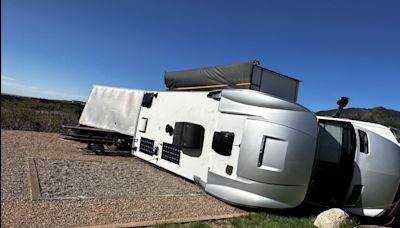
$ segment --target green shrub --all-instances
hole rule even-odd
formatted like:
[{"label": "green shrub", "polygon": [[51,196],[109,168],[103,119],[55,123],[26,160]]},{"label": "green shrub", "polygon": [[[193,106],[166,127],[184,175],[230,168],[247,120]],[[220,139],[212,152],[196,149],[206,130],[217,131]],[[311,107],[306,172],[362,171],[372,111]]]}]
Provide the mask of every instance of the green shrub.
[{"label": "green shrub", "polygon": [[79,118],[84,106],[82,104],[74,103],[67,101],[59,101],[22,97],[16,97],[2,94],[1,103],[1,129],[37,131],[48,132],[56,132],[60,133],[64,131],[61,127],[61,125],[78,125]]}]

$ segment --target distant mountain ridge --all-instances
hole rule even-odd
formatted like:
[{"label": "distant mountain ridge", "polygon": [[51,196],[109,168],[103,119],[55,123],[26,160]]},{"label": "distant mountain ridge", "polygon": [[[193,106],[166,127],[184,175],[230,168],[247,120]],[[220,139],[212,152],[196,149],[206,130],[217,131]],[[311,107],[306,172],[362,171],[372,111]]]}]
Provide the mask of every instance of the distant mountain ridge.
[{"label": "distant mountain ridge", "polygon": [[[365,108],[352,108],[344,109],[340,117],[345,118],[364,121],[369,122],[381,124],[386,126],[393,127],[400,129],[400,112],[395,110],[387,109],[383,107],[377,107],[369,109]],[[320,111],[315,114],[325,116],[332,116],[336,111],[336,109],[331,109],[333,110]]]}]

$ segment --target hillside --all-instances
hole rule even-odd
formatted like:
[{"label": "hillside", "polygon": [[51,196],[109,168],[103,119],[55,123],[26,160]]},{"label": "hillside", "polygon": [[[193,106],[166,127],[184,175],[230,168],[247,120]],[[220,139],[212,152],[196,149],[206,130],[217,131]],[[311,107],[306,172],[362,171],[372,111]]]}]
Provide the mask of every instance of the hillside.
[{"label": "hillside", "polygon": [[[369,109],[363,108],[352,108],[344,109],[340,117],[345,118],[364,121],[382,124],[386,126],[395,127],[400,129],[400,112],[395,110],[387,109],[383,107],[378,107]],[[325,116],[329,116],[333,115],[336,111],[336,109],[332,109],[334,110],[320,111],[315,114]]]},{"label": "hillside", "polygon": [[1,94],[1,129],[18,130],[40,131],[47,132],[63,132],[61,125],[77,125],[79,118],[84,106],[84,102],[72,101],[52,100],[19,96],[5,94]]}]

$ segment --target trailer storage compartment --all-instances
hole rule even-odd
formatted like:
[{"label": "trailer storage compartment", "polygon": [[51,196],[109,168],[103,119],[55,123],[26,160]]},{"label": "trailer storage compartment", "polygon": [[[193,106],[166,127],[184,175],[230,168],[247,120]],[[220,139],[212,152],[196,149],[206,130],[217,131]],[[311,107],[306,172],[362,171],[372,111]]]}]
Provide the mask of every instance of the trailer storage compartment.
[{"label": "trailer storage compartment", "polygon": [[249,89],[255,90],[270,94],[293,102],[297,102],[297,97],[299,84],[299,80],[293,78],[271,70],[261,67],[257,61],[253,61],[234,64],[230,64],[203,68],[170,72],[165,72],[164,78],[165,84],[169,90],[208,90],[234,88]]}]

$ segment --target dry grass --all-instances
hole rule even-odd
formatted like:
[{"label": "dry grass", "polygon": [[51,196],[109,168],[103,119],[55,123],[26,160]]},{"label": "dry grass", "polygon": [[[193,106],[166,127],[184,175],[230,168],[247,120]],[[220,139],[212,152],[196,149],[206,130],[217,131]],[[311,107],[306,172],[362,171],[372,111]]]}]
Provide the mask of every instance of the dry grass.
[{"label": "dry grass", "polygon": [[63,132],[62,125],[77,125],[79,118],[84,106],[82,104],[65,101],[60,101],[22,97],[16,97],[2,94],[1,103],[1,129],[37,131],[46,132]]}]

